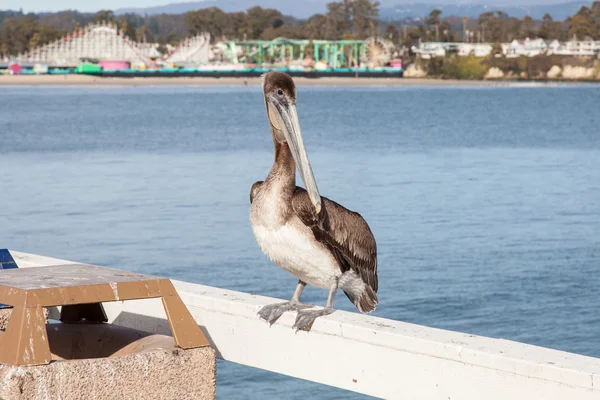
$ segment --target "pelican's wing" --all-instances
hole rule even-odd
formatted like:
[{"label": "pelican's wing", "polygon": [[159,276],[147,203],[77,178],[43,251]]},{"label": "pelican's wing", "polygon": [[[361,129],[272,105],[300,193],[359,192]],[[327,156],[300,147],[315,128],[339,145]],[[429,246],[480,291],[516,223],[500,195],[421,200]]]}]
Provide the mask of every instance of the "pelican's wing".
[{"label": "pelican's wing", "polygon": [[305,189],[297,187],[292,199],[292,206],[295,213],[303,223],[311,228],[317,240],[327,246],[333,253],[340,264],[343,272],[351,269],[359,275],[364,283],[371,287],[376,293],[378,289],[377,264],[377,251],[375,239],[368,225],[360,214],[349,210],[329,199],[322,197],[322,211],[317,215]]},{"label": "pelican's wing", "polygon": [[250,195],[250,201],[251,205],[257,192],[262,185],[263,183],[263,181],[257,181],[252,185]]}]

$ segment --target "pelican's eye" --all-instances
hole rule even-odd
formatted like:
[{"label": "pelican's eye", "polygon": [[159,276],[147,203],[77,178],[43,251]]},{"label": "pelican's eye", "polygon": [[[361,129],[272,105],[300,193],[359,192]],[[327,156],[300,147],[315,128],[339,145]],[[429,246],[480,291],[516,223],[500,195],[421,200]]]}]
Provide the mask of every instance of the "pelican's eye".
[{"label": "pelican's eye", "polygon": [[277,93],[279,96],[283,96],[284,93],[283,92],[281,89],[278,89]]}]

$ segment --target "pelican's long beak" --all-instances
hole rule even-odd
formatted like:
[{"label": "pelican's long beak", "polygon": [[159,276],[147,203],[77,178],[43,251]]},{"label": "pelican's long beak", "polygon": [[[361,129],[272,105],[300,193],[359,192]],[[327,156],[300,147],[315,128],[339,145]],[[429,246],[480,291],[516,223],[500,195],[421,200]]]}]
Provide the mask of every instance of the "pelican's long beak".
[{"label": "pelican's long beak", "polygon": [[269,96],[269,102],[273,112],[269,112],[270,117],[275,119],[275,126],[282,131],[291,150],[296,165],[299,171],[300,176],[304,183],[310,199],[316,210],[317,215],[321,210],[321,198],[313,173],[303,141],[295,104],[292,104],[285,99],[280,99],[274,96]]}]

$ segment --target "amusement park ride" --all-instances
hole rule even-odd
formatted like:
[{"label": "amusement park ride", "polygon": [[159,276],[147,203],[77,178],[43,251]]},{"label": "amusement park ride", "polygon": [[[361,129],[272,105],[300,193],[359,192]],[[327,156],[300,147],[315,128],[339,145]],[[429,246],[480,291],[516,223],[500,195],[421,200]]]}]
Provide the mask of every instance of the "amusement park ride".
[{"label": "amusement park ride", "polygon": [[393,45],[388,41],[379,37],[373,37],[366,40],[341,40],[337,41],[319,40],[301,40],[280,38],[270,41],[255,40],[251,41],[228,41],[222,58],[235,62],[242,62],[263,65],[289,61],[293,64],[293,60],[304,61],[308,57],[316,64],[320,63],[333,68],[343,68],[360,67],[360,65],[366,63],[373,67],[383,67],[390,63],[392,57]]},{"label": "amusement park ride", "polygon": [[366,40],[301,40],[280,38],[270,41],[253,40],[247,41],[227,40],[212,44],[208,33],[188,38],[168,54],[163,55],[158,52],[155,44],[142,43],[131,40],[112,23],[103,22],[87,26],[51,43],[36,48],[27,53],[18,55],[5,65],[11,70],[10,65],[18,65],[20,73],[84,73],[100,75],[139,75],[146,76],[150,73],[205,75],[212,73],[241,75],[253,75],[272,70],[289,71],[297,74],[310,73],[346,74],[355,73],[402,74],[401,61],[393,60],[394,48],[392,43],[380,37],[372,37]]}]

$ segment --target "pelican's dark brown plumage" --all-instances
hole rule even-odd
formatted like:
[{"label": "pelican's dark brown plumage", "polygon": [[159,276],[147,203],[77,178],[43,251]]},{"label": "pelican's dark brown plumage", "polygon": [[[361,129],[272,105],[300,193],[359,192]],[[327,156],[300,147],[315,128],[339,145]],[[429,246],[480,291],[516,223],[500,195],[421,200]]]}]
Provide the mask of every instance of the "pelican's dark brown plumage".
[{"label": "pelican's dark brown plumage", "polygon": [[[265,181],[256,182],[252,187],[250,195],[251,208],[250,217],[254,234],[260,247],[271,260],[300,279],[290,302],[265,306],[258,315],[273,324],[285,311],[298,311],[295,328],[309,331],[316,317],[333,313],[333,301],[337,290],[341,289],[361,312],[367,313],[374,310],[378,302],[376,294],[378,287],[376,242],[368,225],[362,216],[319,194],[303,143],[296,111],[296,89],[291,77],[282,73],[269,73],[263,77],[263,91],[275,149],[275,161]],[[300,296],[306,284],[330,290],[326,307],[321,310],[304,310],[311,307],[300,303]],[[307,188],[296,187],[296,167]]]}]

